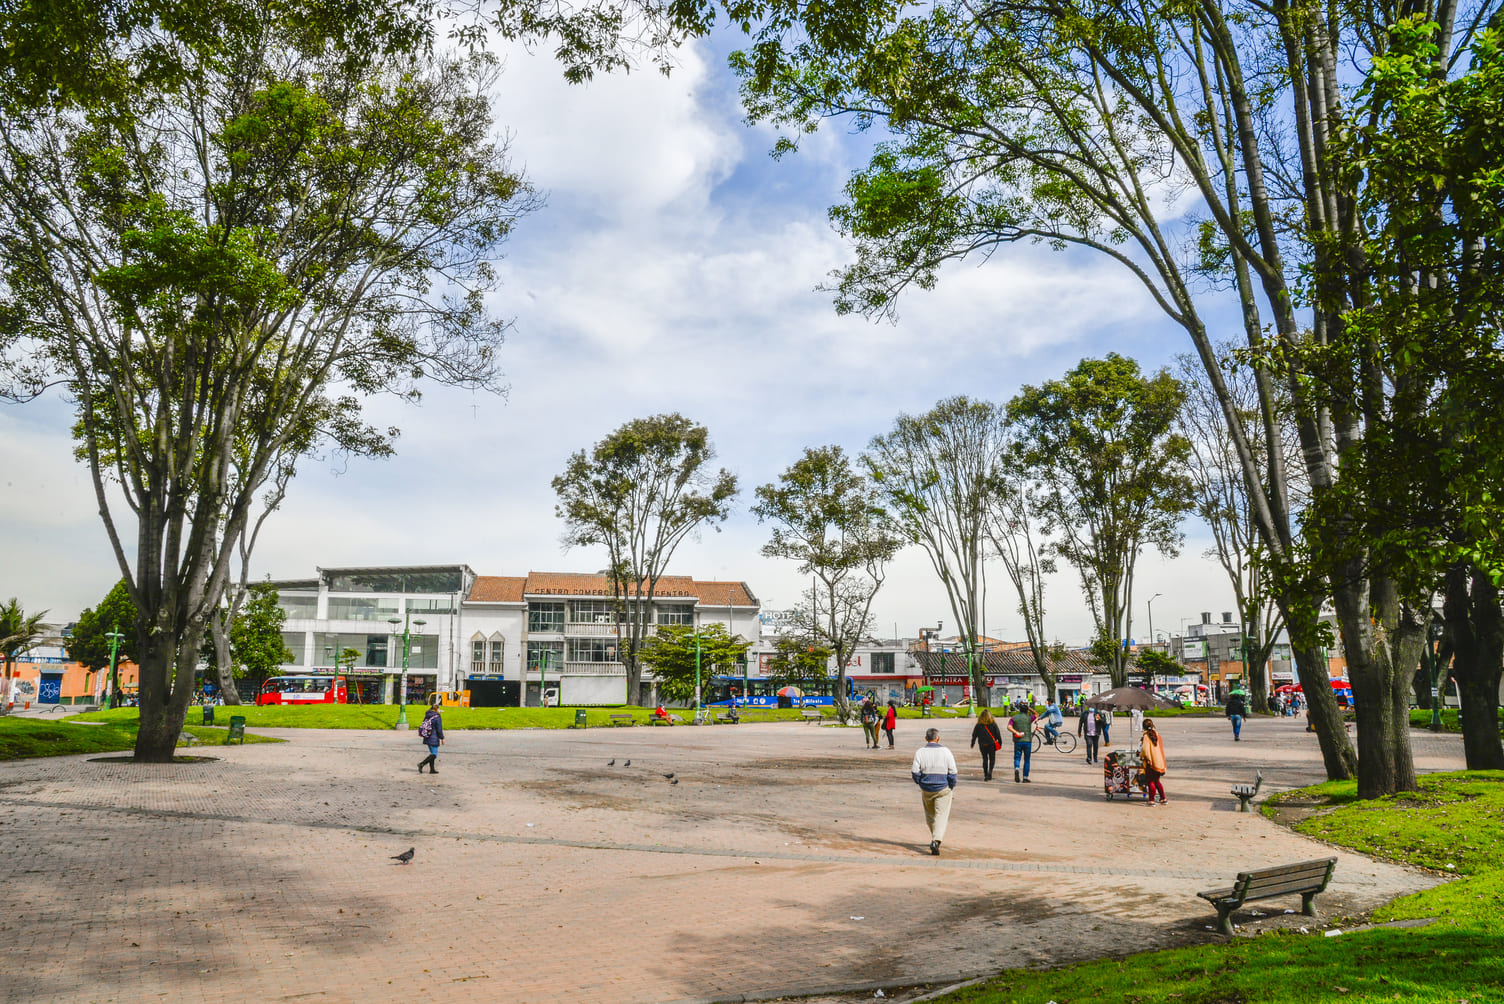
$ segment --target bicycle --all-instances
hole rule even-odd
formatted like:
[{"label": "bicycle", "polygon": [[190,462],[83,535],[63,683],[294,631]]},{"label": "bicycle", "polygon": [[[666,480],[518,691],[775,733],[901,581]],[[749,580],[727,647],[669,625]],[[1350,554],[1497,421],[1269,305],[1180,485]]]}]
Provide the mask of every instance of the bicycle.
[{"label": "bicycle", "polygon": [[1054,744],[1046,743],[1043,724],[1036,723],[1033,733],[1032,752],[1037,754],[1043,746],[1050,745],[1063,754],[1070,754],[1076,749],[1077,741],[1075,734],[1061,730],[1057,730]]}]

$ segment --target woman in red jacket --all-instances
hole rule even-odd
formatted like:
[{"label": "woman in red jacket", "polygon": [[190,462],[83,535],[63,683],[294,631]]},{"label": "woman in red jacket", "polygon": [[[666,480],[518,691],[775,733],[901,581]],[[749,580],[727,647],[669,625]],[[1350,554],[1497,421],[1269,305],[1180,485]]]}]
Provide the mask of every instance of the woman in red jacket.
[{"label": "woman in red jacket", "polygon": [[887,738],[887,749],[895,749],[894,731],[897,719],[897,710],[895,700],[890,696],[882,726]]}]

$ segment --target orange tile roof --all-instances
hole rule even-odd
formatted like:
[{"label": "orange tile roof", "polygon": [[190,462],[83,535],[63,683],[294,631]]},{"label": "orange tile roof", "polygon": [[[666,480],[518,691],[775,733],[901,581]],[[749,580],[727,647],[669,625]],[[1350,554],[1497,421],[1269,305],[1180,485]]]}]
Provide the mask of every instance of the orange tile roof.
[{"label": "orange tile roof", "polygon": [[471,602],[511,602],[520,603],[524,601],[524,588],[527,581],[525,577],[497,576],[477,576],[467,598]]},{"label": "orange tile roof", "polygon": [[[604,597],[610,595],[610,583],[608,577],[600,573],[531,572],[525,577],[477,576],[468,599],[473,602],[522,602],[526,596],[559,596]],[[758,607],[760,603],[745,582],[713,581],[698,581],[684,575],[664,575],[659,578],[655,593],[656,599],[695,598],[704,606]]]}]

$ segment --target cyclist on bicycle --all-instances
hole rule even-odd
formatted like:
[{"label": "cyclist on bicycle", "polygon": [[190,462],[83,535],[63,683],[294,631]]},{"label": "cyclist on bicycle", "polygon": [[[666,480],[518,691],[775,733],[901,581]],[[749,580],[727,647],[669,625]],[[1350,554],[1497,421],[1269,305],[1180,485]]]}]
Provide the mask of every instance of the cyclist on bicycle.
[{"label": "cyclist on bicycle", "polygon": [[1063,714],[1055,700],[1050,700],[1046,708],[1045,721],[1045,741],[1049,744],[1054,744],[1059,733],[1059,729],[1063,724]]}]

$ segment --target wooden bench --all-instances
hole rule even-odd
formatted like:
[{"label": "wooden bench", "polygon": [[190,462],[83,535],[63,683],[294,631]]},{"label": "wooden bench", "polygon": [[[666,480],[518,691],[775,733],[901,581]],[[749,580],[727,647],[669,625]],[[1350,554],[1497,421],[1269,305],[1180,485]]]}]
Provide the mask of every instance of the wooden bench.
[{"label": "wooden bench", "polygon": [[243,746],[245,739],[244,731],[245,725],[245,718],[242,716],[231,716],[225,746],[238,739]]},{"label": "wooden bench", "polygon": [[1240,800],[1238,812],[1248,812],[1251,801],[1257,794],[1262,784],[1262,771],[1256,773],[1256,781],[1252,784],[1234,784],[1230,792]]},{"label": "wooden bench", "polygon": [[650,716],[649,720],[649,724],[655,726],[670,726],[676,724],[683,724],[683,720],[679,715],[670,713],[667,718],[661,718],[654,716]]},{"label": "wooden bench", "polygon": [[714,716],[714,721],[719,724],[736,724],[740,721],[739,716],[735,717],[728,713],[716,713]]},{"label": "wooden bench", "polygon": [[800,712],[802,719],[809,722],[814,722],[818,723],[822,717],[820,710],[816,708],[801,708]]},{"label": "wooden bench", "polygon": [[1231,914],[1246,902],[1299,893],[1302,897],[1302,914],[1315,917],[1314,896],[1328,888],[1337,858],[1328,858],[1240,873],[1231,888],[1198,893],[1198,897],[1207,900],[1218,910],[1218,928],[1223,935],[1232,936]]},{"label": "wooden bench", "polygon": [[617,726],[630,726],[634,725],[634,716],[629,713],[614,713],[609,715],[610,725],[614,727]]}]

